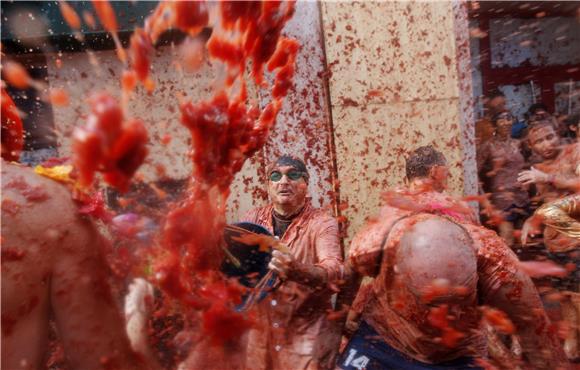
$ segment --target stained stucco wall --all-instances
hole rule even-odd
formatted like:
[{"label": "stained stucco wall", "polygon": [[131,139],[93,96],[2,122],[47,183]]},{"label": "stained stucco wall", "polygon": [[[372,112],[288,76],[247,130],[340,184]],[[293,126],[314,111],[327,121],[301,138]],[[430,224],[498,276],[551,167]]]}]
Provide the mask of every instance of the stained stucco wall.
[{"label": "stained stucco wall", "polygon": [[432,144],[444,152],[451,166],[451,189],[454,194],[473,193],[475,174],[473,154],[473,115],[470,101],[471,91],[467,15],[464,5],[450,2],[324,2],[323,7],[324,35],[330,74],[330,92],[341,199],[349,203],[344,215],[350,220],[350,235],[359,228],[366,218],[378,210],[381,192],[388,188],[402,185],[404,176],[404,158],[410,151],[421,145]]},{"label": "stained stucco wall", "polygon": [[[305,158],[311,173],[310,190],[314,204],[337,212],[336,200],[345,201],[348,206],[343,212],[350,224],[349,238],[367,218],[378,210],[380,193],[387,188],[402,184],[404,156],[417,146],[432,143],[445,152],[452,167],[452,191],[457,194],[473,192],[475,180],[472,133],[473,118],[467,19],[463,4],[447,2],[419,3],[384,2],[372,3],[298,2],[295,16],[285,30],[286,34],[297,38],[302,45],[298,58],[294,90],[290,92],[266,147],[246,164],[233,185],[228,218],[232,221],[252,207],[266,203],[265,167],[277,154],[288,153]],[[157,180],[162,172],[172,178],[184,178],[189,172],[187,131],[178,123],[177,92],[184,92],[187,98],[198,100],[210,96],[212,82],[219,74],[219,67],[208,62],[194,74],[182,74],[172,63],[176,49],[169,47],[159,48],[153,62],[153,75],[158,86],[151,96],[140,90],[128,106],[128,114],[144,120],[151,133],[151,157],[141,171],[146,180]],[[56,66],[57,55],[48,55],[50,87],[64,87],[76,102],[68,107],[54,109],[60,155],[70,155],[70,135],[73,127],[86,123],[87,104],[79,104],[92,91],[104,89],[119,97],[119,77],[122,67],[112,51],[96,52],[101,72],[95,72],[85,53],[70,53],[62,56],[62,69]],[[250,95],[262,105],[268,102],[268,94],[254,89]],[[172,138],[169,144],[163,144],[162,139],[168,133]]]},{"label": "stained stucco wall", "polygon": [[[285,34],[298,39],[302,44],[297,63],[295,85],[279,115],[277,123],[265,148],[247,163],[238,175],[232,188],[228,213],[229,220],[233,221],[252,207],[265,204],[267,198],[265,166],[279,154],[292,154],[304,158],[309,166],[311,176],[310,187],[313,203],[317,206],[331,207],[334,201],[331,138],[326,90],[319,6],[314,2],[299,2],[297,6],[296,15],[286,27]],[[146,164],[141,168],[140,173],[146,181],[155,181],[165,176],[176,179],[185,178],[190,171],[190,163],[187,156],[189,136],[187,130],[180,125],[177,94],[182,91],[186,99],[199,100],[210,97],[212,85],[219,79],[219,64],[207,62],[196,73],[184,73],[175,66],[177,47],[159,47],[152,63],[152,76],[156,83],[155,92],[150,96],[140,87],[127,106],[127,116],[142,118],[150,134],[150,154]],[[85,124],[88,113],[86,99],[93,91],[106,91],[120,98],[120,77],[122,66],[112,51],[93,52],[100,65],[95,69],[85,52],[47,55],[50,87],[64,88],[71,97],[72,104],[66,107],[54,107],[54,115],[59,155],[70,156],[71,134],[75,126]],[[254,87],[250,92],[250,99],[264,106],[270,99],[268,91],[257,91]],[[172,138],[168,144],[161,143],[167,134]],[[61,67],[57,67],[56,59],[60,59]]]}]

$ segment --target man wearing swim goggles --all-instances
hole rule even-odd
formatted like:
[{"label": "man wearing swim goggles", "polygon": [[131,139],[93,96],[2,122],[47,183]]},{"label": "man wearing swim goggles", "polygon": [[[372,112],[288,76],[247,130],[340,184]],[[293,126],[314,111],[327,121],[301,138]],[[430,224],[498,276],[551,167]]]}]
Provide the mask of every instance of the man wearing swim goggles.
[{"label": "man wearing swim goggles", "polygon": [[254,369],[301,369],[325,369],[334,367],[334,360],[340,339],[338,323],[328,320],[328,311],[332,310],[331,297],[333,292],[328,286],[343,279],[343,261],[337,221],[323,211],[312,206],[308,199],[308,188],[309,174],[303,161],[292,156],[280,156],[268,169],[268,192],[271,204],[251,211],[243,220],[262,225],[287,245],[290,253],[284,253],[278,250],[273,251],[269,268],[277,272],[283,283],[257,305],[257,327],[249,332],[246,367]]},{"label": "man wearing swim goggles", "polygon": [[287,176],[289,180],[296,181],[297,181],[304,177],[305,175],[304,173],[292,169],[292,170],[289,171],[285,173],[283,173],[279,171],[273,171],[270,175],[270,181],[275,182],[279,182],[282,178],[283,176]]}]

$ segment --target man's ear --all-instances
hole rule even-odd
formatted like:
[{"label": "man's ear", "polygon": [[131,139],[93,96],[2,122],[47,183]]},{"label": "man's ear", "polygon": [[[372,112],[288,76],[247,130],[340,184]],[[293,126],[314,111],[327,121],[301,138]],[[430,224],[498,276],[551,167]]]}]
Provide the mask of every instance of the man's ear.
[{"label": "man's ear", "polygon": [[429,169],[429,175],[428,173],[430,179],[432,179],[436,177],[436,173],[437,169],[441,166],[435,165]]}]

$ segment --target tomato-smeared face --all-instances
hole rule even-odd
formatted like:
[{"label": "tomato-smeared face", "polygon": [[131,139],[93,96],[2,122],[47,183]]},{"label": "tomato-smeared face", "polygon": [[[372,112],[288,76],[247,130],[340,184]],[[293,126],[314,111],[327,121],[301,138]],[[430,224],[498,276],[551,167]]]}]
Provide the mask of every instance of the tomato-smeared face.
[{"label": "tomato-smeared face", "polygon": [[275,206],[281,206],[286,208],[299,207],[304,204],[307,193],[308,185],[306,181],[306,174],[292,166],[275,166],[269,171],[268,190],[270,198]]},{"label": "tomato-smeared face", "polygon": [[531,148],[535,153],[539,155],[545,160],[554,159],[559,153],[559,138],[552,125],[543,125],[543,126],[530,130],[529,137],[529,143]]},{"label": "tomato-smeared face", "polygon": [[501,114],[501,116],[497,118],[496,124],[495,122],[496,126],[497,134],[501,137],[509,137],[511,133],[512,127],[514,120],[512,115],[506,112],[506,113]]}]

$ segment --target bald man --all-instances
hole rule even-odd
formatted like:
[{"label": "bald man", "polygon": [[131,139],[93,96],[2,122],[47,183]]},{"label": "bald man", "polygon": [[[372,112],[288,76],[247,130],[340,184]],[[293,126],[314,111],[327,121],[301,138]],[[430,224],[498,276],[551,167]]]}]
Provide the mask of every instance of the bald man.
[{"label": "bald man", "polygon": [[101,252],[103,240],[91,220],[80,215],[68,189],[59,183],[35,174],[31,169],[2,161],[2,293],[1,313],[2,329],[2,369],[42,369],[47,350],[49,319],[53,317],[71,369],[141,369],[146,367],[131,350],[124,329],[124,323],[111,294],[107,281],[106,269]]},{"label": "bald man", "polygon": [[[472,214],[463,202],[443,193],[446,182],[446,163],[442,154],[430,146],[417,148],[407,159],[406,168],[409,190],[384,195],[387,205],[382,208],[379,215],[360,230],[353,239],[346,268],[350,281],[357,281],[360,276],[374,277],[373,281],[360,292],[353,305],[355,311],[360,310],[361,324],[350,340],[338,363],[340,369],[453,369],[472,368],[477,358],[486,356],[486,341],[480,321],[482,311],[489,312],[492,318],[502,317],[501,313],[486,308],[482,309],[481,304],[495,307],[503,311],[515,325],[516,333],[520,335],[528,368],[549,368],[566,367],[565,357],[553,332],[531,280],[520,270],[517,258],[497,234],[478,225]],[[495,329],[506,334],[515,333],[504,325]]]},{"label": "bald man", "polygon": [[[362,322],[347,346],[338,364],[341,369],[462,369],[473,368],[477,359],[486,356],[484,335],[481,328],[481,304],[504,311],[511,322],[505,320],[498,329],[509,327],[512,322],[520,336],[527,368],[566,368],[567,363],[533,284],[529,278],[519,267],[517,257],[494,232],[474,224],[462,224],[450,217],[425,213],[415,214],[393,208],[390,213],[353,240],[350,262],[354,271],[368,276],[369,265],[360,266],[357,261],[377,261],[374,277],[362,315]],[[484,308],[482,312],[491,312],[493,317],[502,317],[501,313]]]}]

